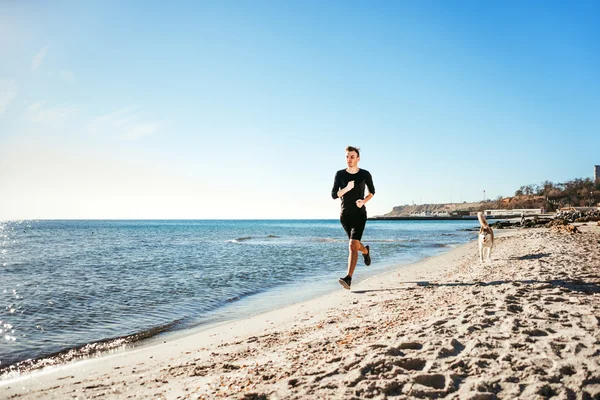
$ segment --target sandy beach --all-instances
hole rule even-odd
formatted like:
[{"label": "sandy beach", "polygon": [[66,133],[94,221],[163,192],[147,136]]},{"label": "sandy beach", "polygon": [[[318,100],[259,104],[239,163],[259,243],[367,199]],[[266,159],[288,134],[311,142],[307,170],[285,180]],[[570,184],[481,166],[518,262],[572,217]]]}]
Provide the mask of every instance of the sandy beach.
[{"label": "sandy beach", "polygon": [[322,297],[254,317],[221,325],[183,337],[132,350],[40,371],[0,383],[0,398],[36,399],[41,398],[128,398],[189,399],[207,398],[266,399],[441,398],[454,399],[537,398],[582,399],[600,398],[600,226],[591,223],[578,226],[580,233],[558,232],[544,228],[498,231],[491,262],[480,263],[475,240],[442,255],[360,282],[361,264],[352,291],[340,290]]}]

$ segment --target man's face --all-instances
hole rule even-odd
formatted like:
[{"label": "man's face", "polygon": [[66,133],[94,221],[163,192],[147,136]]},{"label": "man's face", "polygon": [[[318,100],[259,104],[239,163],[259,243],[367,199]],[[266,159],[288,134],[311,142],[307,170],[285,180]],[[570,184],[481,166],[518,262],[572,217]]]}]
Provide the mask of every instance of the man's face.
[{"label": "man's face", "polygon": [[355,151],[347,151],[346,154],[346,162],[349,168],[350,167],[351,168],[356,167],[360,159]]}]

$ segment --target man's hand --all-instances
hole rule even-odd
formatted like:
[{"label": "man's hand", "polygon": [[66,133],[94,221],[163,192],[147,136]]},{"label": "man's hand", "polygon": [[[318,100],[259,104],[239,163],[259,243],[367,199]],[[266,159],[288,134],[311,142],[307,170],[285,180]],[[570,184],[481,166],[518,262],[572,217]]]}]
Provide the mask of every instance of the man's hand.
[{"label": "man's hand", "polygon": [[342,197],[347,193],[354,188],[354,181],[350,181],[345,188],[341,189],[337,192],[338,197]]},{"label": "man's hand", "polygon": [[362,208],[364,206],[365,202],[364,200],[360,199],[356,201],[356,204],[358,208]]}]

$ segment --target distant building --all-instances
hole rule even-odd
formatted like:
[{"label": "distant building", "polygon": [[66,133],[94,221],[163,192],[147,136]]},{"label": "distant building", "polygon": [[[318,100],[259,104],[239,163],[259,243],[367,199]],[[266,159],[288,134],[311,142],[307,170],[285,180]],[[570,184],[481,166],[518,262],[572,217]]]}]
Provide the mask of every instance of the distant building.
[{"label": "distant building", "polygon": [[[538,208],[536,209],[502,209],[488,210],[484,210],[484,215],[487,217],[515,217],[523,215],[526,216],[533,216],[542,214],[546,211],[542,208]],[[477,215],[477,212],[473,212],[472,215]]]},{"label": "distant building", "polygon": [[595,165],[594,176],[594,182],[598,182],[600,179],[600,165]]}]

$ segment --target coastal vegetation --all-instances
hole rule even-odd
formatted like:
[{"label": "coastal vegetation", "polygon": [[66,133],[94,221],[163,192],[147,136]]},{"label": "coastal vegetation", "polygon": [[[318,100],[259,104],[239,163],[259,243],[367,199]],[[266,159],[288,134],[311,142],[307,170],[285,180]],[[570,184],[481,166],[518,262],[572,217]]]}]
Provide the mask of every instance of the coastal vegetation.
[{"label": "coastal vegetation", "polygon": [[550,181],[544,181],[539,184],[523,185],[515,191],[514,196],[504,197],[500,196],[494,200],[474,202],[410,205],[396,206],[384,217],[394,217],[407,216],[417,213],[438,213],[443,212],[457,215],[486,210],[497,209],[542,209],[547,212],[553,212],[564,207],[583,207],[600,206],[600,180],[595,182],[589,178],[577,178],[561,183],[554,183]]},{"label": "coastal vegetation", "polygon": [[562,207],[589,207],[597,205],[600,201],[600,180],[596,182],[589,178],[582,179],[577,178],[563,183],[554,183],[550,181],[545,181],[536,186],[535,184],[522,186],[516,190],[513,197],[499,198],[495,201],[493,207],[485,207],[489,209],[510,209],[533,208],[543,208],[548,211],[555,211]]}]

